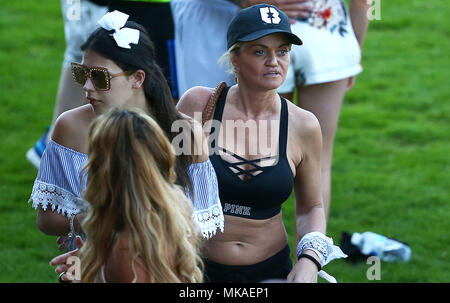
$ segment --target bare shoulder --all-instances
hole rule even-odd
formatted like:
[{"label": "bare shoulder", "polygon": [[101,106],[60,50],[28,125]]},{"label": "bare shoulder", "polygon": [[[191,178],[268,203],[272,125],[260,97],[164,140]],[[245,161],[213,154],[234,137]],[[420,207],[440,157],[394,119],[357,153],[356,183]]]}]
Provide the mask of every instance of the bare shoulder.
[{"label": "bare shoulder", "polygon": [[180,99],[177,104],[177,109],[181,112],[201,122],[201,115],[211,95],[214,91],[214,88],[204,87],[200,86],[196,86],[186,91]]},{"label": "bare shoulder", "polygon": [[288,101],[289,121],[289,130],[292,130],[295,136],[302,138],[320,135],[320,124],[316,116],[311,112],[303,109]]},{"label": "bare shoulder", "polygon": [[89,130],[90,124],[96,117],[91,105],[87,104],[67,111],[63,113],[57,118],[52,134],[52,140],[62,145],[81,152],[85,152],[85,146],[87,139],[87,135]]},{"label": "bare shoulder", "polygon": [[320,125],[318,120],[314,114],[306,110],[302,109],[294,104],[288,102],[289,119],[288,124],[288,130],[289,152],[292,158],[294,166],[296,167],[311,153],[320,153],[322,146],[322,137]]}]

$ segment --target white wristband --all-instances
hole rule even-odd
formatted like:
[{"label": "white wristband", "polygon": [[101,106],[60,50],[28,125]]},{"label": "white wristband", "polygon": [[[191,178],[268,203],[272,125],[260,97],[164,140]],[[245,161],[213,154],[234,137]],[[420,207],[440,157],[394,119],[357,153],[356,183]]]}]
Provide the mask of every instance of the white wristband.
[{"label": "white wristband", "polygon": [[321,265],[323,267],[334,259],[343,258],[347,257],[338,246],[334,245],[332,238],[328,237],[323,234],[319,232],[310,232],[302,237],[300,241],[297,246],[297,256],[301,255],[305,250],[309,249],[315,252],[319,256]]},{"label": "white wristband", "polygon": [[[345,258],[347,257],[338,246],[334,245],[332,238],[328,237],[323,234],[319,232],[311,232],[304,235],[300,241],[297,246],[297,257],[303,253],[307,249],[314,251],[319,257],[322,268],[327,264],[333,260],[339,258]],[[337,283],[337,279],[322,270],[318,272],[318,275],[326,280],[331,283]]]}]

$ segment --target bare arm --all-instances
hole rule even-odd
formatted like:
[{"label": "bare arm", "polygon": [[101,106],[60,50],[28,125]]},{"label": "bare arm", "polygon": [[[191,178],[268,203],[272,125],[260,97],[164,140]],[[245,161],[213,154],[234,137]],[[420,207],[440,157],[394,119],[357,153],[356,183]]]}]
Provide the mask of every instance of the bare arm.
[{"label": "bare arm", "polygon": [[189,136],[189,139],[192,141],[190,153],[193,155],[193,163],[199,163],[207,161],[209,156],[209,150],[208,145],[207,138],[203,130],[201,123],[194,119],[184,114],[181,114],[185,117],[189,124],[189,128],[192,136]]},{"label": "bare arm", "polygon": [[366,0],[350,0],[349,5],[349,11],[352,24],[354,32],[361,49],[362,50],[365,38],[368,27],[368,23],[369,23],[367,15],[368,10],[370,7]]},{"label": "bare arm", "polygon": [[207,137],[205,134],[202,124],[202,113],[208,101],[213,90],[206,87],[194,87],[185,92],[185,93],[180,99],[177,104],[177,110],[188,118],[192,118],[191,125],[194,138],[193,152],[195,156],[193,160],[197,163],[207,161],[209,154]]},{"label": "bare arm", "polygon": [[296,203],[296,230],[299,240],[307,233],[314,231],[318,231],[325,234],[326,230],[326,223],[322,201],[320,186],[320,158],[322,146],[322,137],[319,122],[311,113],[311,117],[307,123],[306,129],[301,137],[301,142],[307,142],[303,145],[302,158],[296,169],[296,174],[294,188]]},{"label": "bare arm", "polygon": [[[320,157],[322,146],[322,137],[319,123],[316,117],[309,113],[304,121],[300,137],[300,142],[303,142],[300,162],[296,168],[296,174],[294,182],[294,188],[296,204],[296,227],[297,243],[305,234],[315,231],[326,234],[326,223],[321,194],[320,185]],[[301,258],[294,267],[288,277],[288,280],[300,282],[317,282],[317,268],[315,264],[306,258]],[[312,250],[307,250],[303,253],[309,254],[320,262],[319,256],[315,254]]]},{"label": "bare arm", "polygon": [[67,235],[70,231],[69,218],[61,214],[56,211],[52,211],[49,206],[45,212],[40,206],[38,212],[36,219],[36,223],[40,231],[47,235],[54,236],[63,236]]},{"label": "bare arm", "polygon": [[202,113],[210,97],[214,90],[213,88],[203,87],[198,86],[192,88],[185,92],[178,102],[176,106],[178,111],[192,118],[201,123],[202,123]]},{"label": "bare arm", "polygon": [[[93,117],[89,108],[85,107],[82,109],[80,108],[68,111],[64,113],[57,119],[52,136],[52,140],[63,146],[76,150],[84,152],[85,141],[86,141],[89,124]],[[65,236],[70,232],[69,217],[61,213],[52,210],[50,204],[46,210],[39,207],[36,220],[39,230],[48,235],[55,236]],[[81,215],[77,215],[74,221],[75,231],[81,231],[80,224],[82,221]],[[80,127],[80,125],[88,125],[84,127]]]},{"label": "bare arm", "polygon": [[[45,212],[40,206],[38,212],[36,219],[36,223],[40,231],[48,235],[53,236],[66,236],[70,231],[70,218],[64,215],[50,209],[47,209]],[[74,227],[77,234],[80,234],[82,231],[81,224],[86,214],[84,213],[80,213],[75,215],[74,222]]]},{"label": "bare arm", "polygon": [[[368,28],[368,20],[367,13],[370,6],[367,2],[367,0],[350,0],[350,9],[349,7],[351,22],[352,20],[352,26],[359,45],[361,50],[363,49],[363,45],[365,40],[366,33]],[[356,75],[349,78],[347,86],[347,92],[354,86]]]}]

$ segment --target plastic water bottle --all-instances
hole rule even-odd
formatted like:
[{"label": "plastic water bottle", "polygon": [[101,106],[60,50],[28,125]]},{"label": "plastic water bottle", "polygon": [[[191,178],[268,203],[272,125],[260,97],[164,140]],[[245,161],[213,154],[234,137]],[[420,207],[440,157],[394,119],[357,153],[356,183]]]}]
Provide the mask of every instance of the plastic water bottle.
[{"label": "plastic water bottle", "polygon": [[410,247],[405,244],[390,238],[371,232],[365,232],[361,234],[359,233],[354,233],[351,238],[351,243],[359,248],[362,254],[370,256],[375,256],[379,257],[382,261],[401,261],[405,262],[409,261],[411,255],[411,251]]}]

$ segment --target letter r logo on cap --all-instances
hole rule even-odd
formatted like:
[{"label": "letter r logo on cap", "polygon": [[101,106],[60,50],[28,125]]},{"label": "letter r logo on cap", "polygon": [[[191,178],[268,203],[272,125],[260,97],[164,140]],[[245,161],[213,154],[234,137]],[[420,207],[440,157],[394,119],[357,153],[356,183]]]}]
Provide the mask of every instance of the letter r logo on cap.
[{"label": "letter r logo on cap", "polygon": [[271,7],[262,7],[264,8],[260,8],[260,12],[261,18],[264,22],[271,24],[276,24],[280,23],[281,19],[279,18],[279,14],[277,10]]}]

